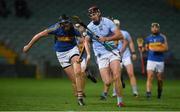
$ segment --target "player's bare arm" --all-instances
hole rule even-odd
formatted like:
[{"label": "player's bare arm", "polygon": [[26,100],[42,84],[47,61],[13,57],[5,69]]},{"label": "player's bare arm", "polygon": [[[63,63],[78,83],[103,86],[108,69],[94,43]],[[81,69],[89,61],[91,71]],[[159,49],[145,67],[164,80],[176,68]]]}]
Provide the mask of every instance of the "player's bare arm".
[{"label": "player's bare arm", "polygon": [[135,51],[134,43],[132,38],[130,38],[129,44],[130,50],[132,54],[132,59],[134,60],[138,59],[137,58]]},{"label": "player's bare arm", "polygon": [[121,50],[120,48],[120,53],[123,54],[128,44],[128,40],[126,39],[121,40],[123,41],[122,48]]},{"label": "player's bare arm", "polygon": [[90,59],[91,55],[90,57],[90,47],[89,49],[90,46],[89,41],[86,37],[84,40],[84,44],[87,55],[86,60],[87,58],[87,65],[89,63]]},{"label": "player's bare arm", "polygon": [[124,39],[123,35],[122,34],[118,28],[116,28],[114,32],[114,33],[115,34],[110,37],[101,37],[100,36],[99,41],[103,42],[108,41],[112,41]]},{"label": "player's bare arm", "polygon": [[48,35],[48,31],[46,30],[43,31],[35,35],[28,44],[24,46],[23,51],[24,53],[28,52],[28,51],[33,45],[34,44],[38,41],[41,37],[46,36]]}]

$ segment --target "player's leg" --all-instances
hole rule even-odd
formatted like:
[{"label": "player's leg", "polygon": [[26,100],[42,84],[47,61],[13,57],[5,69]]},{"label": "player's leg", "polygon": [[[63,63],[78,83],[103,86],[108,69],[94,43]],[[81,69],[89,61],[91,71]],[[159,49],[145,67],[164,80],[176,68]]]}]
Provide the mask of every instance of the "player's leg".
[{"label": "player's leg", "polygon": [[101,68],[100,70],[100,74],[104,84],[103,94],[102,92],[100,100],[101,99],[102,100],[106,100],[107,98],[109,88],[111,84],[111,80],[110,71],[108,70],[111,70],[107,67],[105,68]]},{"label": "player's leg", "polygon": [[78,104],[82,106],[83,104],[84,106],[83,97],[83,91],[82,86],[83,74],[81,72],[81,66],[79,62],[78,63],[79,56],[75,55],[72,57],[71,58],[71,63],[72,63],[75,76],[76,80],[77,91],[78,97]]},{"label": "player's leg", "polygon": [[64,68],[64,70],[70,80],[71,80],[73,89],[74,95],[77,96],[77,92],[76,83],[74,72],[73,67],[71,66]]},{"label": "player's leg", "polygon": [[110,62],[110,68],[112,72],[113,78],[115,84],[115,88],[117,96],[117,104],[120,108],[121,107],[125,105],[122,103],[122,83],[120,79],[121,73],[120,61],[118,60],[114,60]]},{"label": "player's leg", "polygon": [[129,78],[130,78],[130,82],[132,87],[133,94],[134,96],[138,96],[137,86],[136,79],[135,74],[134,76],[134,71],[133,64],[129,64],[125,66],[127,67],[126,68]]},{"label": "player's leg", "polygon": [[162,94],[163,86],[163,78],[162,77],[163,73],[162,72],[158,72],[157,74],[158,86],[157,92],[158,92],[157,98],[160,99]]},{"label": "player's leg", "polygon": [[68,77],[72,83],[73,91],[74,91],[74,95],[77,96],[77,92],[76,83],[74,72],[73,67],[72,68],[70,61],[69,63],[69,58],[68,54],[69,56],[68,52],[56,52],[57,58],[60,64]]},{"label": "player's leg", "polygon": [[83,59],[81,63],[81,67],[82,77],[82,83],[83,95],[85,98],[85,91],[84,93],[85,85],[85,79],[86,73],[85,72],[86,66],[85,59]]},{"label": "player's leg", "polygon": [[157,67],[158,73],[157,73],[158,87],[157,91],[158,93],[157,98],[160,99],[162,94],[163,86],[163,81],[164,67],[164,62],[159,62]]},{"label": "player's leg", "polygon": [[103,82],[104,88],[103,92],[100,97],[102,97],[99,99],[103,100],[106,100],[107,96],[108,89],[111,83],[110,71],[109,66],[109,62],[108,55],[102,55],[99,57],[97,57],[97,62],[99,69],[101,77]]},{"label": "player's leg", "polygon": [[[116,96],[115,83],[113,81],[113,92],[112,97],[116,97]],[[122,73],[121,75],[121,79],[122,87],[125,88],[125,84],[124,79]],[[120,70],[124,67],[123,66],[123,60],[120,64],[121,69]],[[120,72],[121,72],[122,71],[120,71]]]},{"label": "player's leg", "polygon": [[156,63],[153,61],[147,61],[147,75],[146,88],[146,94],[147,98],[150,98],[151,96],[152,83],[154,74],[155,66],[156,68]]},{"label": "player's leg", "polygon": [[152,82],[154,74],[152,70],[147,70],[147,76],[146,89],[146,94],[147,98],[150,98],[151,96]]}]

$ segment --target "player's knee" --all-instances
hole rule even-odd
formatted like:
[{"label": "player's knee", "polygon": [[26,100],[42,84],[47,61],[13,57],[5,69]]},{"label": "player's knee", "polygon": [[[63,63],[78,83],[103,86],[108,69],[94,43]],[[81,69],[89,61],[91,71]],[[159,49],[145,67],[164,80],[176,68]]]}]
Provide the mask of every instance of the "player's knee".
[{"label": "player's knee", "polygon": [[104,84],[108,87],[111,85],[111,82],[109,81]]},{"label": "player's knee", "polygon": [[153,79],[152,75],[151,77],[150,75],[147,79],[148,81],[152,81]]},{"label": "player's knee", "polygon": [[78,77],[82,77],[82,76],[81,72],[77,72],[76,74],[75,72],[75,77],[78,78]]},{"label": "player's knee", "polygon": [[104,80],[104,83],[106,86],[110,86],[111,85],[111,81],[110,80],[106,80],[105,82]]},{"label": "player's knee", "polygon": [[115,75],[113,78],[114,81],[118,80],[119,78],[120,80],[120,76],[119,75]]},{"label": "player's knee", "polygon": [[133,78],[134,76],[134,74],[133,73],[129,73],[129,78]]}]

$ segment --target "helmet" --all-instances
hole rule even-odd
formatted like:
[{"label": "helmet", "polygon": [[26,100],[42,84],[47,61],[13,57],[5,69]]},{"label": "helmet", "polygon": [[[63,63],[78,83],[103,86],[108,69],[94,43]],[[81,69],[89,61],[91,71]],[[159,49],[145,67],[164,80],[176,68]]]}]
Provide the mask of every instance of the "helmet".
[{"label": "helmet", "polygon": [[120,26],[120,21],[118,19],[114,19],[113,21],[116,26]]},{"label": "helmet", "polygon": [[70,23],[71,22],[69,17],[64,14],[60,16],[59,19],[59,23]]},{"label": "helmet", "polygon": [[151,27],[155,27],[160,28],[160,27],[159,23],[153,23],[152,22]]},{"label": "helmet", "polygon": [[98,7],[97,6],[93,6],[89,8],[88,11],[88,15],[95,13],[100,13],[100,11]]}]

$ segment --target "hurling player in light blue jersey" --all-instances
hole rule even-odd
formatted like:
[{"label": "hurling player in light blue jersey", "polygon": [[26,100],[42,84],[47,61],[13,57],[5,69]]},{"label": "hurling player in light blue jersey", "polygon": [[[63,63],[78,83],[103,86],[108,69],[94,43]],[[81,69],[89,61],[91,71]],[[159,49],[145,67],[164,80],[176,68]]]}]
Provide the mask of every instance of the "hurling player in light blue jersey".
[{"label": "hurling player in light blue jersey", "polygon": [[157,93],[158,91],[157,98],[160,99],[161,97],[163,85],[163,77],[162,79],[164,72],[164,51],[165,53],[168,49],[168,45],[167,41],[166,36],[160,33],[160,25],[157,23],[152,23],[151,26],[151,30],[152,34],[148,36],[145,40],[145,48],[148,52],[147,67],[147,76],[146,89],[146,93],[148,100],[151,96],[151,94],[152,82],[154,74],[157,73],[158,86]]},{"label": "hurling player in light blue jersey", "polygon": [[[125,66],[127,72],[130,79],[130,83],[132,87],[132,91],[134,96],[137,97],[138,95],[136,80],[136,78],[134,74],[134,70],[132,60],[137,60],[136,59],[137,57],[135,53],[134,43],[130,35],[127,31],[123,30],[121,30],[122,35],[123,33],[124,39],[125,40],[119,40],[118,45],[118,49],[120,52],[122,56],[122,65]],[[116,24],[117,28],[121,29],[120,28],[120,21],[116,19],[115,19],[112,21]],[[116,95],[115,91],[114,91],[112,96],[116,96]],[[132,59],[131,58],[132,56]]]},{"label": "hurling player in light blue jersey", "polygon": [[[120,63],[120,58],[119,53],[114,44],[114,40],[118,40],[123,39],[123,37],[120,31],[116,27],[114,23],[109,19],[101,16],[101,13],[98,7],[94,6],[93,6],[88,9],[88,14],[91,20],[92,20],[88,25],[87,27],[92,31],[91,33],[90,31],[89,33],[90,35],[89,35],[92,40],[92,44],[95,55],[96,56],[98,65],[100,72],[101,77],[105,85],[106,84],[108,87],[114,80],[117,96],[117,106],[120,107],[124,106],[123,102],[122,101],[122,87],[120,78],[121,74]],[[113,52],[117,54],[117,55],[114,54],[105,48],[106,47],[99,42],[105,42],[113,47]],[[91,37],[92,35],[92,32],[98,36],[99,36],[98,41],[94,39]],[[107,92],[104,92],[103,94],[106,98],[107,96]],[[113,79],[110,77],[111,73],[109,72],[112,72],[112,75]]]},{"label": "hurling player in light blue jersey", "polygon": [[77,96],[78,102],[79,105],[82,106],[84,105],[83,97],[82,80],[83,77],[81,71],[81,66],[79,62],[79,51],[77,47],[77,43],[75,37],[76,36],[80,36],[80,34],[74,27],[71,21],[70,22],[70,18],[65,15],[62,15],[60,18],[59,22],[53,25],[39,33],[35,35],[29,43],[25,46],[24,47],[23,52],[27,52],[33,45],[36,42],[41,38],[50,34],[55,36],[55,42],[54,47],[56,54],[61,66],[62,66],[68,77],[71,80],[75,95]]}]

